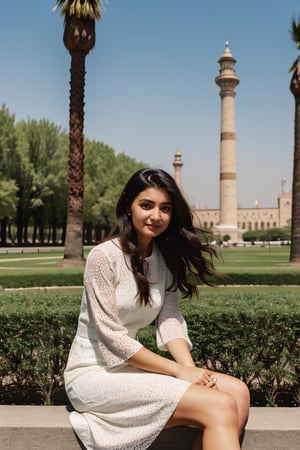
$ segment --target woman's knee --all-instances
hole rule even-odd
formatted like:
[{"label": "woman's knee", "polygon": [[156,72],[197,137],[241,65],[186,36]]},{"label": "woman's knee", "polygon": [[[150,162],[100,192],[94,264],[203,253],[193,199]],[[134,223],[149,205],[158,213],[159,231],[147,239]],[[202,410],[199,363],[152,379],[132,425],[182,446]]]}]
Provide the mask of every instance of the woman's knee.
[{"label": "woman's knee", "polygon": [[203,403],[203,400],[198,402],[199,410],[201,410],[203,417],[203,410],[204,408],[205,421],[204,426],[210,426],[213,424],[214,426],[227,425],[236,425],[238,422],[238,410],[237,403],[235,397],[231,393],[219,391],[220,390],[211,389],[211,397],[208,402]]},{"label": "woman's knee", "polygon": [[249,406],[250,402],[250,397],[249,390],[246,384],[241,380],[237,378],[227,375],[223,374],[219,374],[219,389],[225,392],[227,392],[233,395],[239,405],[241,403]]},{"label": "woman's knee", "polygon": [[249,390],[247,386],[243,381],[237,379],[237,383],[235,388],[235,392],[233,393],[236,399],[238,405],[238,409],[247,412],[250,406],[250,394]]},{"label": "woman's knee", "polygon": [[215,428],[233,427],[238,429],[238,409],[236,401],[233,395],[229,393],[220,391],[216,391],[216,395],[212,402],[208,405],[206,405],[205,417],[204,422],[204,428],[217,427]]},{"label": "woman's knee", "polygon": [[218,412],[221,414],[227,413],[228,414],[232,414],[233,416],[237,416],[238,409],[236,400],[234,396],[230,393],[226,392],[220,392],[220,393],[217,404],[218,408]]},{"label": "woman's knee", "polygon": [[236,425],[238,421],[238,410],[236,401],[234,397],[231,393],[226,392],[215,389],[207,388],[202,386],[192,385],[184,395],[180,401],[173,415],[170,419],[165,428],[172,426],[185,425],[189,424],[203,428],[214,426],[218,427],[219,426]]}]

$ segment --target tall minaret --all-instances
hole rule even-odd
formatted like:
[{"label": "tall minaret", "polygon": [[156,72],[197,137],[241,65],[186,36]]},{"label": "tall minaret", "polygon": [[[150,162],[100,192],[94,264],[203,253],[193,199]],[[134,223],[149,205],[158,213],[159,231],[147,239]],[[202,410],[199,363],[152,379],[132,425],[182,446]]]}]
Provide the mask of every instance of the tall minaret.
[{"label": "tall minaret", "polygon": [[240,79],[236,76],[234,67],[236,62],[229,49],[228,42],[226,42],[226,47],[224,52],[219,61],[220,67],[219,76],[216,77],[215,82],[220,87],[221,107],[220,165],[220,221],[215,231],[222,236],[229,235],[233,243],[239,240],[239,234],[237,218],[237,198],[236,165],[236,153],[235,146],[236,142],[235,133],[235,107],[234,102],[235,94],[235,88],[239,83]]},{"label": "tall minaret", "polygon": [[181,157],[181,152],[178,150],[177,150],[174,156],[174,160],[173,164],[174,170],[174,178],[177,185],[180,190],[182,190],[182,180],[181,175],[183,163]]}]

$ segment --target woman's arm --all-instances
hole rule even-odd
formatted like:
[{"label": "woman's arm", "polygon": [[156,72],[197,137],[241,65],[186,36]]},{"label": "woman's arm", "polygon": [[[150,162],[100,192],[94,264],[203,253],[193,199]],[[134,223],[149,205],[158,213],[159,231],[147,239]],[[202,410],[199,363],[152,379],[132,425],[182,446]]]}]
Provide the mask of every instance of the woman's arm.
[{"label": "woman's arm", "polygon": [[143,370],[177,377],[179,370],[179,364],[176,362],[164,357],[157,354],[144,347],[138,351],[130,358],[126,362],[131,365],[135,367]]},{"label": "woman's arm", "polygon": [[[143,347],[134,355],[126,361],[128,364],[140,369],[151,372],[172,376],[189,382],[210,387],[214,387],[216,382],[211,379],[212,372],[206,369],[202,369],[195,367],[195,365],[189,367],[180,362],[170,360],[151,351]],[[186,362],[190,362],[189,358],[181,358]],[[183,338],[178,340],[185,342]],[[170,344],[172,348],[174,344]],[[177,354],[178,350],[175,351]]]},{"label": "woman's arm", "polygon": [[[185,339],[177,338],[179,339],[174,339],[166,343],[166,345],[170,354],[172,355],[176,362],[180,364],[181,368],[178,378],[189,376],[195,376],[199,377],[199,381],[196,381],[197,384],[204,384],[205,386],[215,388],[216,384],[217,378],[213,376],[213,372],[206,369],[201,368],[197,368],[194,362],[190,352],[188,343]],[[187,369],[193,369],[190,371]]]},{"label": "woman's arm", "polygon": [[166,345],[170,354],[172,355],[175,361],[187,367],[195,367],[195,364],[192,358],[187,341],[186,340],[181,338],[177,338],[177,339],[170,340]]}]

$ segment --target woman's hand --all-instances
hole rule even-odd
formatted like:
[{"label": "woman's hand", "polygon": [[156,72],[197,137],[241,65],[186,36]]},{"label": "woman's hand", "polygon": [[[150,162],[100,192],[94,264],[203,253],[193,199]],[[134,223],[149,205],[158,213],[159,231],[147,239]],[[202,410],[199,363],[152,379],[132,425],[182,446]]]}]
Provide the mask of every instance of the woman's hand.
[{"label": "woman's hand", "polygon": [[169,375],[189,382],[193,384],[196,384],[211,388],[217,388],[216,383],[217,381],[215,373],[203,368],[197,368],[191,358],[181,357],[182,361],[177,362],[161,356],[152,352],[144,347],[143,346],[140,350],[127,360],[127,363],[135,367],[148,371]]},{"label": "woman's hand", "polygon": [[190,367],[179,365],[178,370],[176,377],[177,378],[196,384],[211,388],[217,388],[217,379],[214,374],[214,373],[204,368]]},{"label": "woman's hand", "polygon": [[189,382],[211,388],[217,388],[217,379],[215,373],[209,370],[204,368],[200,368],[196,367],[189,350],[187,342],[183,339],[177,338],[179,339],[174,339],[168,342],[167,345],[169,351],[177,363],[175,377]]}]

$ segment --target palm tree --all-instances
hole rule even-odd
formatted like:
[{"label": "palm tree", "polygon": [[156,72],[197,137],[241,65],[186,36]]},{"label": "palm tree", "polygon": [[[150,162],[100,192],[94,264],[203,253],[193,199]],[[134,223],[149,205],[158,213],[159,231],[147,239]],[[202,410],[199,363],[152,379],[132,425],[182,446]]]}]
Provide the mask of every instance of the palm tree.
[{"label": "palm tree", "polygon": [[101,18],[100,7],[100,0],[57,0],[54,10],[61,7],[61,13],[64,17],[64,28],[63,41],[66,48],[71,55],[70,84],[69,127],[69,151],[68,174],[68,209],[66,231],[64,258],[62,265],[76,265],[84,263],[83,248],[83,203],[84,185],[83,181],[84,177],[84,136],[83,132],[84,124],[84,99],[85,77],[85,58],[94,46],[96,37],[95,30],[95,20]]},{"label": "palm tree", "polygon": [[[290,85],[290,89],[295,99],[294,135],[294,151],[293,174],[292,201],[292,216],[291,239],[290,262],[291,264],[300,265],[300,54],[294,62],[289,70],[292,75]],[[292,22],[292,26],[290,32],[292,39],[295,43],[298,50],[300,50],[300,22],[293,19]]]}]

